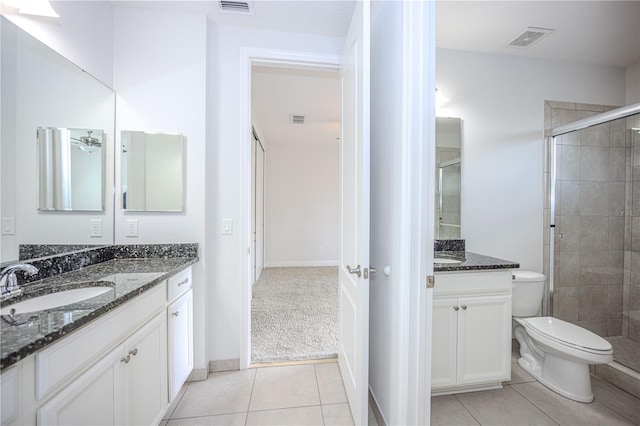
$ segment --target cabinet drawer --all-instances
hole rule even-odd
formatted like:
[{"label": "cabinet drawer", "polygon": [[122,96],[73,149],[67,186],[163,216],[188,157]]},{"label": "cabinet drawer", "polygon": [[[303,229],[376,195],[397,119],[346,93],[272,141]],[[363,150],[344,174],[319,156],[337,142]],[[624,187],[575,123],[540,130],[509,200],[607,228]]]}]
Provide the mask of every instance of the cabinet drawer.
[{"label": "cabinet drawer", "polygon": [[191,268],[188,268],[173,276],[168,279],[168,289],[167,300],[170,302],[176,299],[176,298],[190,289],[192,285],[192,275]]},{"label": "cabinet drawer", "polygon": [[105,352],[118,343],[134,329],[157,313],[164,310],[166,289],[164,283],[157,286],[89,325],[75,332],[40,352],[36,354],[36,398],[40,400],[57,387],[80,373]]},{"label": "cabinet drawer", "polygon": [[511,292],[512,275],[510,270],[492,270],[490,271],[458,272],[448,272],[436,273],[435,278],[434,295],[444,295],[466,293]]}]

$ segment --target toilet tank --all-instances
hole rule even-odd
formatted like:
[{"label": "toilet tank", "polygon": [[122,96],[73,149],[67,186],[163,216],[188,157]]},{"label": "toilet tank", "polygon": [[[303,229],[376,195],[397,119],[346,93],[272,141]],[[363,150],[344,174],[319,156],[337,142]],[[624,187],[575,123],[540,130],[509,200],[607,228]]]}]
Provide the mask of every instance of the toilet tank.
[{"label": "toilet tank", "polygon": [[514,270],[512,273],[512,315],[516,317],[527,317],[538,316],[544,292],[545,275],[536,272],[523,270]]}]

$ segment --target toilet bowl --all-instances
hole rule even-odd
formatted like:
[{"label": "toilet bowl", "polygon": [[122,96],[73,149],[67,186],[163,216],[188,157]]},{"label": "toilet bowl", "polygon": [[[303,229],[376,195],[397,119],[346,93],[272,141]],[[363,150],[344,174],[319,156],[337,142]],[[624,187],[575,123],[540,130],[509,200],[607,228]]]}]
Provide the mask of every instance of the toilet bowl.
[{"label": "toilet bowl", "polygon": [[576,401],[588,403],[594,400],[589,373],[589,364],[601,364],[613,361],[613,351],[610,343],[601,337],[581,327],[556,318],[532,316],[538,313],[544,289],[544,275],[533,272],[517,270],[513,272],[513,304],[514,336],[520,345],[520,357],[518,361],[519,366],[541,383],[557,393]]}]

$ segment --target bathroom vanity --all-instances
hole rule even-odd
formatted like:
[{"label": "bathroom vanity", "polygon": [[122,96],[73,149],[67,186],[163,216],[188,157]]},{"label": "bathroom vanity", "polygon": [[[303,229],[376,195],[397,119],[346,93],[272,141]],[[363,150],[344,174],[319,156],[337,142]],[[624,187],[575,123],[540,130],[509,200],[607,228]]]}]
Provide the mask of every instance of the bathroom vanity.
[{"label": "bathroom vanity", "polygon": [[96,282],[112,288],[107,292],[92,298],[57,308],[2,317],[2,371],[0,376],[2,403],[2,425],[65,424],[158,424],[193,368],[193,330],[191,265],[199,259],[195,256],[172,258],[113,259],[30,284],[25,291],[37,296],[55,288],[59,291],[73,285],[89,285]]},{"label": "bathroom vanity", "polygon": [[[502,382],[510,380],[511,368],[511,270],[520,266],[516,263],[467,252],[436,253],[436,260],[434,264],[435,278],[433,309],[432,394],[437,395],[500,388]],[[438,263],[438,257],[445,259],[447,263]]]}]

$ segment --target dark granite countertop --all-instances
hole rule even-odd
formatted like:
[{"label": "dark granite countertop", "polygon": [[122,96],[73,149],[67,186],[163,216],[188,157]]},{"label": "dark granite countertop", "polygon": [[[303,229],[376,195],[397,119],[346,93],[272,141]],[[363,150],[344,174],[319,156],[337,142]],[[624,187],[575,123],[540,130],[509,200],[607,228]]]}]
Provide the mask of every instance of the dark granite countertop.
[{"label": "dark granite countertop", "polygon": [[438,257],[461,260],[461,263],[438,263],[434,262],[434,272],[474,271],[478,270],[507,269],[516,269],[520,267],[519,263],[487,256],[467,251],[437,251],[434,253],[436,260]]},{"label": "dark granite countertop", "polygon": [[101,295],[76,303],[47,310],[9,316],[5,315],[0,316],[0,345],[1,353],[0,370],[9,366],[65,336],[71,332],[116,308],[140,294],[152,288],[164,280],[198,261],[197,257],[167,258],[114,259],[42,280],[23,286],[24,294],[1,303],[3,307],[22,300],[58,291],[91,286],[108,286],[113,288]]}]

